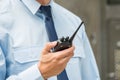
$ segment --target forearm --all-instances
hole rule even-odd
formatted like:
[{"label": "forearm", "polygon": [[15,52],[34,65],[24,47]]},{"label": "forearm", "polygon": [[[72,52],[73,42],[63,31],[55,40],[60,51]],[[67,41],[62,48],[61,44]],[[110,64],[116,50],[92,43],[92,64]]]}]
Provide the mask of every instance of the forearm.
[{"label": "forearm", "polygon": [[36,64],[31,67],[22,72],[17,75],[13,75],[8,78],[7,80],[44,80],[41,74],[38,69],[37,64]]}]

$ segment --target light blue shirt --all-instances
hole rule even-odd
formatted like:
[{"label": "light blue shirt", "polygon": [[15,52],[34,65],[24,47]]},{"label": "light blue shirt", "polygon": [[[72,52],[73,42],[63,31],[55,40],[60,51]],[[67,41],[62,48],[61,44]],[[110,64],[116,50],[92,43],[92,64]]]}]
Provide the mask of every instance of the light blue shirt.
[{"label": "light blue shirt", "polygon": [[[41,13],[41,17],[39,17],[35,15],[41,5],[35,0],[1,0],[0,3],[0,54],[0,80],[43,80],[42,76],[38,69],[37,64],[40,59],[41,50],[42,50],[45,44],[49,41],[48,38],[45,27],[44,17]],[[69,80],[100,80],[99,74],[95,59],[90,45],[86,34],[84,25],[82,25],[73,42],[73,43],[76,48],[73,56],[68,63],[66,67],[67,74],[69,78]],[[60,38],[63,36],[71,36],[80,24],[81,20],[76,16],[72,13],[62,7],[54,2],[55,1],[51,1],[49,5],[51,5],[52,9],[52,14],[54,22],[54,23],[58,37]],[[49,80],[57,80],[56,76],[54,76],[48,79]]]}]

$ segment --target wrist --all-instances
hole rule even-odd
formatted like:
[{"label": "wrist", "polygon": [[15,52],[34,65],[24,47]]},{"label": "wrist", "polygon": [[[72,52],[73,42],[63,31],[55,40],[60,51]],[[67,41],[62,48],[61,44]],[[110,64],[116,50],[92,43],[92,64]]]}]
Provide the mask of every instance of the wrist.
[{"label": "wrist", "polygon": [[41,69],[40,63],[39,61],[38,67],[39,71],[44,79],[45,80],[47,80],[47,77],[46,77],[43,69]]}]

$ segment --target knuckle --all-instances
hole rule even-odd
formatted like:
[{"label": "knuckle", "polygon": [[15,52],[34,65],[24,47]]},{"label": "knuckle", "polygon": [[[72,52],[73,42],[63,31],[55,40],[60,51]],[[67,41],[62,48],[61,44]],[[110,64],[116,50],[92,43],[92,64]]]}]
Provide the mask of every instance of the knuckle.
[{"label": "knuckle", "polygon": [[58,61],[59,59],[59,55],[58,57],[57,55],[53,58]]},{"label": "knuckle", "polygon": [[72,51],[71,56],[74,56],[74,53]]},{"label": "knuckle", "polygon": [[61,61],[57,64],[60,66],[61,66],[65,63],[62,61]]},{"label": "knuckle", "polygon": [[69,53],[71,53],[75,50],[71,49],[70,49],[66,52]]},{"label": "knuckle", "polygon": [[54,56],[53,58],[53,62],[58,62],[59,59],[58,56]]},{"label": "knuckle", "polygon": [[50,44],[50,42],[47,42],[45,46],[49,46]]},{"label": "knuckle", "polygon": [[58,61],[54,59],[53,62],[54,63],[56,64]]}]

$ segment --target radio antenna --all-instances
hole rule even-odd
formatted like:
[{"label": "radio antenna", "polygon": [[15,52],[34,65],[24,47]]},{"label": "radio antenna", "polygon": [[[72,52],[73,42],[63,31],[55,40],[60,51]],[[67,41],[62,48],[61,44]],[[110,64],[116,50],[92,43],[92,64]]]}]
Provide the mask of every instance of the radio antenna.
[{"label": "radio antenna", "polygon": [[76,34],[84,22],[83,23],[82,21],[80,25],[75,32],[71,37],[69,40],[71,42],[72,42]]}]

